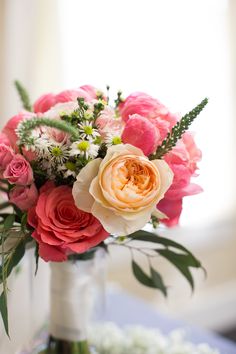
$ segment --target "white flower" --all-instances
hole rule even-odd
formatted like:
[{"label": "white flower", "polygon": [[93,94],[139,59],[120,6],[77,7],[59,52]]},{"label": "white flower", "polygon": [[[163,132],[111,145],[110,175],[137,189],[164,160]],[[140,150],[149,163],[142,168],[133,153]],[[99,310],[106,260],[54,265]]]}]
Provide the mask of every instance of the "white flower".
[{"label": "white flower", "polygon": [[97,129],[93,128],[92,124],[94,123],[87,121],[78,124],[79,128],[79,132],[81,133],[81,138],[83,139],[88,138],[89,140],[96,139],[96,137],[99,137],[100,135]]},{"label": "white flower", "polygon": [[110,133],[108,132],[105,137],[104,139],[103,139],[107,146],[117,145],[122,143],[121,137],[118,132],[118,135],[117,132]]},{"label": "white flower", "polygon": [[59,144],[52,144],[49,149],[51,156],[51,160],[52,164],[54,163],[59,164],[63,164],[68,158],[70,156],[68,147],[67,145]]},{"label": "white flower", "polygon": [[97,157],[99,146],[92,143],[92,142],[84,140],[80,140],[75,142],[71,145],[70,156],[83,156],[87,159],[89,158],[93,158]]}]

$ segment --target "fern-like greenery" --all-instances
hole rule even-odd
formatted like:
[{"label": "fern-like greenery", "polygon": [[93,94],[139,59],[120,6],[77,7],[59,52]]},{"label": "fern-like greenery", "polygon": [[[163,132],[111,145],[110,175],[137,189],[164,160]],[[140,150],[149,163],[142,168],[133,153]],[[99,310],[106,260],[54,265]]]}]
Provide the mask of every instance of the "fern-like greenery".
[{"label": "fern-like greenery", "polygon": [[181,120],[173,127],[171,131],[163,141],[161,145],[159,146],[158,147],[156,152],[149,157],[151,160],[156,159],[160,159],[166,154],[170,151],[171,151],[178,141],[188,129],[191,124],[204,108],[208,102],[207,98],[204,99],[204,100],[191,111],[181,118]]}]

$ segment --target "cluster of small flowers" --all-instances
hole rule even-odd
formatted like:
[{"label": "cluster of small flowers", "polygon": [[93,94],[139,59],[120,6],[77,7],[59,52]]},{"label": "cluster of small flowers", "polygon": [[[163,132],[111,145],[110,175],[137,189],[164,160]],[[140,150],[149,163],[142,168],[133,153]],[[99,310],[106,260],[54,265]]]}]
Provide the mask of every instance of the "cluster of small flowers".
[{"label": "cluster of small flowers", "polygon": [[106,323],[102,325],[93,326],[90,330],[89,337],[91,342],[95,347],[99,354],[162,354],[219,354],[219,350],[211,348],[208,344],[194,344],[185,339],[185,334],[183,330],[175,330],[168,335],[164,335],[157,329],[149,329],[142,326],[128,326],[122,329],[113,323]]}]

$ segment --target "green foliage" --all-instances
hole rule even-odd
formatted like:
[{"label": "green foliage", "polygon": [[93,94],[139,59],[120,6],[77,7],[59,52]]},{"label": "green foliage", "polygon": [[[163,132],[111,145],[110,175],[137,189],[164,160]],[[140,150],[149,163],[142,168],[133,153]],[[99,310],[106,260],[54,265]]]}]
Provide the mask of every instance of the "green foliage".
[{"label": "green foliage", "polygon": [[17,91],[19,95],[22,102],[24,108],[28,111],[32,111],[32,106],[30,102],[29,96],[26,90],[18,80],[17,79],[14,83]]},{"label": "green foliage", "polygon": [[132,261],[132,270],[134,275],[139,282],[144,285],[151,288],[159,289],[164,295],[165,296],[167,296],[167,289],[160,274],[150,265],[150,275],[146,274],[138,264],[133,260]]},{"label": "green foliage", "polygon": [[[151,260],[152,259],[157,256],[161,256],[167,260],[179,270],[189,283],[193,291],[194,288],[194,281],[191,272],[191,268],[202,268],[201,264],[197,258],[188,250],[183,246],[174,241],[146,231],[140,230],[128,236],[128,241],[126,240],[122,245],[130,249],[133,258],[134,250],[146,256],[148,260],[150,274],[146,274],[136,262],[132,259],[132,268],[134,275],[139,282],[144,285],[149,287],[159,289],[166,297],[167,293],[167,288],[163,282],[161,275],[156,271],[152,265]],[[142,241],[152,246],[150,247],[142,247],[133,245],[133,241]]]},{"label": "green foliage", "polygon": [[36,264],[35,269],[35,276],[37,275],[39,263],[39,245],[36,241],[35,248],[35,254],[34,252],[35,256],[35,260]]},{"label": "green foliage", "polygon": [[191,111],[181,118],[181,120],[173,127],[171,131],[163,141],[161,145],[159,146],[158,147],[156,153],[150,156],[150,160],[156,159],[160,159],[166,154],[170,151],[171,151],[178,141],[182,136],[188,129],[191,124],[204,108],[208,102],[208,98],[205,98],[202,102]]},{"label": "green foliage", "polygon": [[22,238],[20,238],[20,239],[17,244],[17,245],[10,253],[5,256],[4,262],[5,263],[0,266],[0,284],[3,283],[4,279],[7,279],[11,273],[14,267],[17,266],[23,257],[25,252],[25,240]]},{"label": "green foliage", "polygon": [[8,336],[9,338],[9,331],[8,316],[7,299],[7,297],[5,291],[3,291],[0,297],[0,311],[2,318],[4,326],[6,333]]}]

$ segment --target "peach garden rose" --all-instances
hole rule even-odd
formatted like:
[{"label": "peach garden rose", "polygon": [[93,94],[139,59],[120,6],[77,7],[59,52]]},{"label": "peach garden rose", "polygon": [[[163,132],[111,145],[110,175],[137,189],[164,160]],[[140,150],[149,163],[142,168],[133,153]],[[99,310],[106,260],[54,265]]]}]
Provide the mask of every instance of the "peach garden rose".
[{"label": "peach garden rose", "polygon": [[[157,203],[161,200],[172,183],[173,173],[165,161],[161,160],[156,160],[150,161],[143,153],[140,149],[128,144],[124,144],[110,147],[104,159],[96,159],[90,162],[81,170],[73,187],[73,196],[76,204],[79,209],[92,213],[101,223],[106,231],[113,234],[127,235],[140,229],[149,221],[152,213],[156,208]],[[159,213],[159,217],[165,217],[163,214]]]}]

